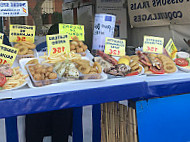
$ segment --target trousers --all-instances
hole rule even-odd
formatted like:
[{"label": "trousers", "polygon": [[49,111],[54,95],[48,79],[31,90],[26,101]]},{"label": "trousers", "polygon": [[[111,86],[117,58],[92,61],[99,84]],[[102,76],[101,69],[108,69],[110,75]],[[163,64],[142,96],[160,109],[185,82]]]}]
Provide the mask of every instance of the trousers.
[{"label": "trousers", "polygon": [[73,109],[65,109],[63,110],[59,110],[47,112],[26,115],[25,123],[26,127],[26,142],[43,142],[43,137],[46,136],[52,136],[52,142],[68,142],[68,139],[69,135],[72,135],[72,131],[73,115]]}]

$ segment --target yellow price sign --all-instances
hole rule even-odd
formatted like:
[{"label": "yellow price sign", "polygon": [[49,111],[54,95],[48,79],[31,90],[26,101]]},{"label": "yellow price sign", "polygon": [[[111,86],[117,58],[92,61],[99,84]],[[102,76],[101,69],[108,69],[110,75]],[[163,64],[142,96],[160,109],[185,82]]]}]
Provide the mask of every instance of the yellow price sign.
[{"label": "yellow price sign", "polygon": [[105,48],[104,52],[107,54],[115,56],[125,56],[125,50],[126,42],[127,41],[113,38],[110,38],[106,37],[105,42]]},{"label": "yellow price sign", "polygon": [[172,39],[170,37],[170,39],[166,45],[165,48],[167,52],[172,59],[175,59],[176,58],[176,54],[178,50],[177,49]]},{"label": "yellow price sign", "polygon": [[21,25],[10,25],[9,40],[11,42],[17,42],[24,41],[28,41],[32,43],[34,43],[35,33],[35,28],[36,30],[35,26]]},{"label": "yellow price sign", "polygon": [[163,52],[164,38],[151,36],[144,36],[143,49],[144,52],[157,53],[162,54]]},{"label": "yellow price sign", "polygon": [[52,55],[62,53],[69,53],[70,51],[70,45],[69,36],[67,35],[55,34],[57,35],[47,35],[46,38],[48,50],[48,55]]},{"label": "yellow price sign", "polygon": [[18,53],[18,49],[12,47],[2,44],[0,46],[0,64],[10,64],[12,67],[12,65],[14,62]]},{"label": "yellow price sign", "polygon": [[2,33],[0,33],[0,44],[4,44],[3,43],[4,34]]},{"label": "yellow price sign", "polygon": [[74,37],[78,37],[79,39],[79,40],[83,41],[85,40],[84,33],[84,25],[79,25],[65,24],[59,24],[59,34],[69,34],[70,38],[71,41]]}]

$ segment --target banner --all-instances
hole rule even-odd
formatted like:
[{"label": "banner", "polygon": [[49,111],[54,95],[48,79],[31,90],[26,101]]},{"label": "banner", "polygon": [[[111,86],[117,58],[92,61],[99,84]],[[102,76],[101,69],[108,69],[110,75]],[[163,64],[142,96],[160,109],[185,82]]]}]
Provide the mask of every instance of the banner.
[{"label": "banner", "polygon": [[188,0],[145,0],[147,1],[141,0],[128,0],[128,5],[130,20],[132,26],[137,27],[156,26],[170,25],[170,23],[175,24],[185,24],[190,23],[190,15],[189,17],[190,9],[190,1]]},{"label": "banner", "polygon": [[28,16],[28,2],[26,1],[0,1],[0,17],[9,17],[24,16]]}]

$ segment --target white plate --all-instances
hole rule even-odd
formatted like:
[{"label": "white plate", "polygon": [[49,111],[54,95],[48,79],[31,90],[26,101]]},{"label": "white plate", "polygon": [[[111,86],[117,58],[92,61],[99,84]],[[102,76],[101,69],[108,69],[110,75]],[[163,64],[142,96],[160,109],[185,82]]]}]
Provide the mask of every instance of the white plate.
[{"label": "white plate", "polygon": [[[69,84],[70,83],[77,83],[88,82],[92,82],[103,81],[107,79],[108,78],[106,74],[102,72],[101,74],[101,78],[99,79],[94,79],[80,80],[69,81],[61,82],[60,83],[64,84],[65,83]],[[19,63],[23,72],[23,73],[27,73],[26,69],[25,68],[26,63],[31,60],[33,59],[37,59],[35,58],[27,58],[19,60]],[[35,87],[32,82],[31,79],[29,79],[28,84],[29,87],[32,88],[38,88],[40,87]],[[90,60],[87,58],[87,57],[82,57],[82,59]],[[51,85],[47,85],[47,86],[51,86],[56,84],[49,84]]]},{"label": "white plate", "polygon": [[[25,68],[26,63],[30,61],[30,60],[37,59],[35,58],[24,58],[19,60],[19,64],[21,68],[23,73],[26,74],[28,74],[26,69]],[[28,79],[28,86],[31,88],[37,88],[33,86],[31,79]]]},{"label": "white plate", "polygon": [[161,76],[173,74],[178,72],[178,68],[176,66],[176,72],[170,73],[158,74],[146,74],[145,72],[145,75],[150,76]]},{"label": "white plate", "polygon": [[[116,76],[108,74],[107,74],[109,79],[114,78],[126,78],[122,76]],[[139,75],[133,75],[135,76],[139,76],[144,74],[144,69],[142,65],[140,64],[138,65],[142,67],[142,69],[141,73],[137,74]],[[128,77],[134,77],[132,76],[125,76]]]},{"label": "white plate", "polygon": [[[27,77],[25,82],[21,85],[17,87],[9,89],[4,90],[0,90],[0,93],[3,92],[17,89],[24,87],[28,82],[30,80],[29,77]],[[18,66],[20,65],[16,62],[15,61],[12,67],[13,68]],[[21,70],[24,75],[27,75],[27,71],[26,73],[24,72],[23,72],[22,68]]]},{"label": "white plate", "polygon": [[190,67],[189,69],[187,68],[176,65],[177,66],[179,70],[186,72],[190,72]]},{"label": "white plate", "polygon": [[11,89],[1,90],[0,89],[0,94],[2,92],[9,91],[22,88],[23,87],[27,84],[27,81],[25,81],[22,85]]}]

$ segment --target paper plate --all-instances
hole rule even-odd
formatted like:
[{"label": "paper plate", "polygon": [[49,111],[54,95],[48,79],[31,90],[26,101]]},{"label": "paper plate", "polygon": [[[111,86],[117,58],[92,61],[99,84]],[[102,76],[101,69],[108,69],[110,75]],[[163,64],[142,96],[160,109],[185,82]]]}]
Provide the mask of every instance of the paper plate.
[{"label": "paper plate", "polygon": [[[0,90],[0,94],[2,92],[9,91],[21,88],[25,86],[28,82],[29,81],[29,77],[27,77],[25,82],[21,85],[14,88],[2,90]],[[20,65],[16,62],[15,61],[12,67],[13,67],[13,68],[18,66]],[[24,75],[27,75],[27,71],[26,73],[22,71],[22,68],[21,70]]]},{"label": "paper plate", "polygon": [[168,73],[160,74],[146,74],[145,72],[145,75],[150,76],[159,76],[170,75],[178,72],[178,68],[176,66],[176,71],[172,73]]},{"label": "paper plate", "polygon": [[190,72],[190,67],[189,69],[187,68],[176,65],[179,70],[186,72]]},{"label": "paper plate", "polygon": [[27,83],[27,81],[25,81],[22,85],[11,89],[1,90],[0,89],[0,94],[2,92],[9,91],[17,89],[24,87]]},{"label": "paper plate", "polygon": [[[69,81],[59,82],[63,84],[65,83],[69,84],[70,83],[75,83],[90,82],[94,82],[103,81],[107,79],[108,78],[106,74],[102,72],[101,74],[101,78],[99,79],[94,79],[80,80]],[[26,59],[21,59],[19,62],[20,65],[23,72],[23,73],[27,73],[27,72],[25,68],[26,63],[31,60],[33,59],[37,59],[35,58],[30,58]],[[28,85],[30,88],[36,88],[38,87],[35,87],[30,79],[29,78]],[[90,60],[87,58],[87,57],[82,57],[82,59]],[[55,84],[49,84],[51,85],[47,85],[50,86],[57,85]]]}]

